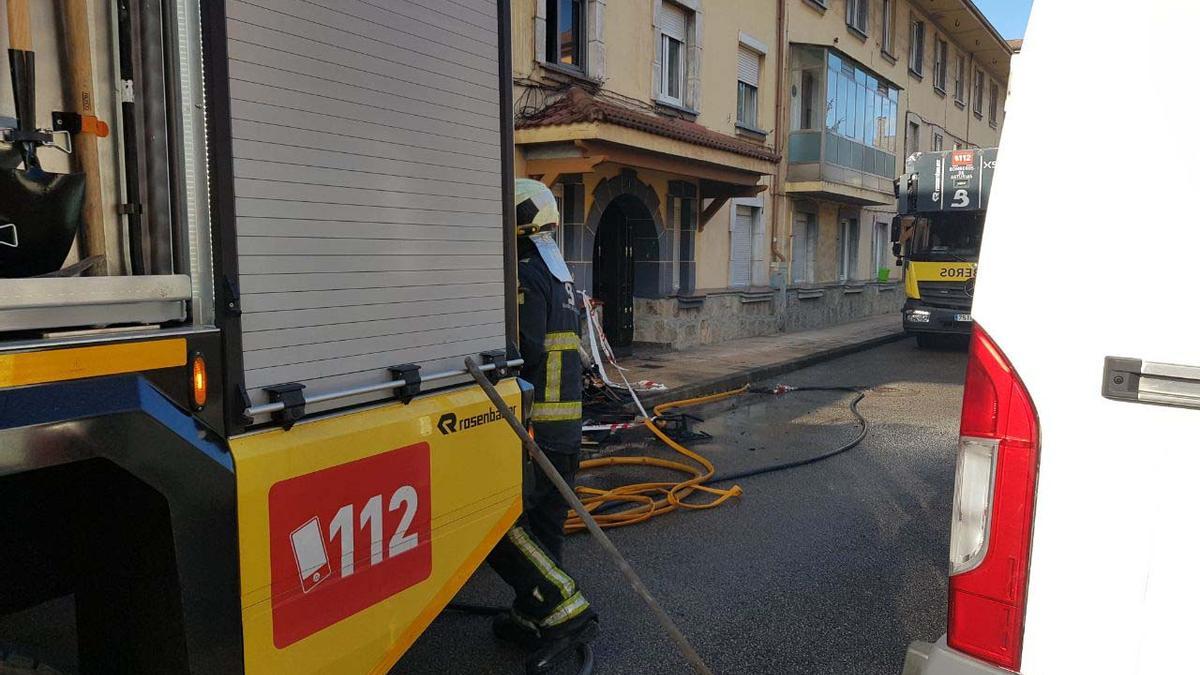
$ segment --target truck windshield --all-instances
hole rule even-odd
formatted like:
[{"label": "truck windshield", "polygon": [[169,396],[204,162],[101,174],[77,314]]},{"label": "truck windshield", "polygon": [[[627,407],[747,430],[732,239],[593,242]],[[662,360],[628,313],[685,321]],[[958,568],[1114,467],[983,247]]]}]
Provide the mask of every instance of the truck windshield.
[{"label": "truck windshield", "polygon": [[910,258],[919,261],[977,261],[983,232],[984,212],[950,213],[920,217],[915,221]]}]

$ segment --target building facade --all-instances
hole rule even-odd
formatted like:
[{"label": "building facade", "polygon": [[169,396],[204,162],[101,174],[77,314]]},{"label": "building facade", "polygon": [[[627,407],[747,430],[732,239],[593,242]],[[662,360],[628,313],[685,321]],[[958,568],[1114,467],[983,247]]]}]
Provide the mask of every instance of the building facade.
[{"label": "building facade", "polygon": [[558,241],[581,289],[603,302],[605,332],[618,350],[639,342],[681,347],[825,325],[898,310],[903,301],[887,234],[895,207],[893,184],[910,152],[996,145],[1000,132],[1011,48],[967,0],[514,0],[513,21],[517,173],[546,181],[559,197],[563,215]]}]

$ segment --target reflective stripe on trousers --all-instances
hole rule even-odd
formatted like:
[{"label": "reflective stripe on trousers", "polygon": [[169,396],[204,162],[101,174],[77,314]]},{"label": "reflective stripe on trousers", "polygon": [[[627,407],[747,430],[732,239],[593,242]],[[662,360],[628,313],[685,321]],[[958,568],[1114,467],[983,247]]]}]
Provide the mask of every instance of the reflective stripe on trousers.
[{"label": "reflective stripe on trousers", "polygon": [[538,402],[534,404],[530,417],[533,422],[569,421],[582,419],[582,402],[577,401],[573,402]]}]

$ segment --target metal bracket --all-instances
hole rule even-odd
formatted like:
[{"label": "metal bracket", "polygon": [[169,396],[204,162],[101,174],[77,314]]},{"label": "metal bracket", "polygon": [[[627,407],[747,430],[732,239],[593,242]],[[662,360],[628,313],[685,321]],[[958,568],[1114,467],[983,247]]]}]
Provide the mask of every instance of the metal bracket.
[{"label": "metal bracket", "polygon": [[1148,362],[1133,358],[1106,357],[1105,362],[1102,395],[1107,398],[1119,401],[1163,405],[1186,408],[1200,409],[1200,367]]},{"label": "metal bracket", "polygon": [[481,361],[483,365],[493,365],[494,369],[487,372],[488,379],[494,384],[498,383],[502,379],[510,377],[511,373],[508,362],[506,350],[492,350],[480,353]]},{"label": "metal bracket", "polygon": [[49,145],[53,143],[53,138],[52,134],[44,130],[37,130],[29,132],[20,130],[16,128],[4,129],[3,140],[8,143],[31,142],[43,145]]},{"label": "metal bracket", "polygon": [[224,276],[223,280],[225,295],[225,303],[224,310],[227,315],[236,317],[241,316],[242,312],[240,305],[240,294],[237,282],[232,279],[228,276]]},{"label": "metal bracket", "polygon": [[279,402],[284,405],[283,409],[273,413],[272,418],[275,422],[279,423],[284,431],[290,430],[298,420],[304,417],[305,411],[305,399],[303,394],[304,384],[298,383],[286,383],[263,388],[268,395],[271,403]]},{"label": "metal bracket", "polygon": [[82,133],[91,133],[101,138],[107,137],[110,132],[109,125],[93,115],[83,115],[79,113],[56,111],[52,113],[52,131],[57,132],[62,132],[70,135]]},{"label": "metal bracket", "polygon": [[254,418],[244,412],[252,406],[251,400],[244,384],[238,384],[237,392],[238,399],[241,405],[240,409],[243,411],[239,421],[245,426],[249,426],[254,424]]},{"label": "metal bracket", "polygon": [[394,380],[403,383],[394,390],[395,397],[407,406],[420,392],[422,379],[420,373],[421,366],[409,363],[388,367]]}]

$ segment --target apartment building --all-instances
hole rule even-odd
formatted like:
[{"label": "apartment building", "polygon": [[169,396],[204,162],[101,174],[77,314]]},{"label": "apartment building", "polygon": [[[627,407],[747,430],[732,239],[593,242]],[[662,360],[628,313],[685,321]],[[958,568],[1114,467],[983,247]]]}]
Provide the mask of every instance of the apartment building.
[{"label": "apartment building", "polygon": [[546,181],[559,197],[564,217],[558,240],[580,287],[604,303],[605,333],[619,350],[640,342],[680,347],[824,325],[897,309],[902,302],[884,230],[896,208],[892,185],[909,151],[993,145],[999,137],[1010,48],[967,0],[513,0],[513,26],[517,173]]},{"label": "apartment building", "polygon": [[787,18],[789,108],[784,196],[775,230],[777,247],[787,245],[788,261],[775,267],[775,277],[785,276],[780,328],[794,330],[898,310],[903,300],[889,240],[889,227],[896,210],[893,181],[904,169],[905,158],[916,152],[995,146],[999,143],[1012,49],[970,0],[790,0]]}]

